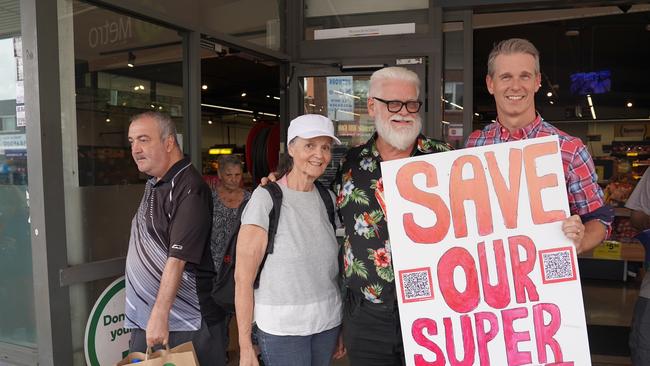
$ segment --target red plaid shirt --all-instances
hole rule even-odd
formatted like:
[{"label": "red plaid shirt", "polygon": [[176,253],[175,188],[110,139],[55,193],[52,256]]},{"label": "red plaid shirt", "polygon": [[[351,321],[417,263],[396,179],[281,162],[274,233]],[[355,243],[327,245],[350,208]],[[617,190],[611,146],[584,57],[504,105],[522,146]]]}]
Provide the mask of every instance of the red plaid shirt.
[{"label": "red plaid shirt", "polygon": [[[482,130],[477,130],[473,132],[465,143],[465,147],[472,147],[489,145],[504,142],[555,135],[559,136],[559,141],[567,189],[570,212],[582,216],[593,212],[604,205],[603,192],[597,182],[597,177],[591,156],[580,139],[569,135],[553,126],[538,115],[533,123],[511,132],[498,122],[491,123]],[[607,228],[609,234],[613,218],[606,215],[597,217]]]}]

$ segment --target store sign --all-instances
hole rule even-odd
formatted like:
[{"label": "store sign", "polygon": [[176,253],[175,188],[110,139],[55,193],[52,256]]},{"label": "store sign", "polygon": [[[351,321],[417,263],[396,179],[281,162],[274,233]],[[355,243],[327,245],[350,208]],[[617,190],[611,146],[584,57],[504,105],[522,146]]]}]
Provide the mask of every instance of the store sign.
[{"label": "store sign", "polygon": [[11,150],[26,149],[26,134],[8,134],[6,135],[0,135],[0,150]]},{"label": "store sign", "polygon": [[114,365],[128,354],[130,334],[130,329],[124,328],[125,311],[125,281],[124,277],[120,277],[108,286],[99,297],[94,306],[90,314],[86,327],[84,342],[85,346],[85,356],[87,365],[91,366]]},{"label": "store sign", "polygon": [[382,169],[393,263],[407,365],[591,365],[576,253],[572,242],[564,236],[561,226],[569,211],[561,157],[557,136],[539,138],[384,162]]},{"label": "store sign", "polygon": [[338,77],[327,77],[328,118],[334,121],[354,121],[354,100],[360,98],[353,95],[353,76],[342,76]]},{"label": "store sign", "polygon": [[359,37],[382,36],[388,35],[411,34],[415,33],[415,23],[402,23],[398,24],[374,25],[365,26],[325,29],[318,29],[314,31],[314,39],[316,40]]}]

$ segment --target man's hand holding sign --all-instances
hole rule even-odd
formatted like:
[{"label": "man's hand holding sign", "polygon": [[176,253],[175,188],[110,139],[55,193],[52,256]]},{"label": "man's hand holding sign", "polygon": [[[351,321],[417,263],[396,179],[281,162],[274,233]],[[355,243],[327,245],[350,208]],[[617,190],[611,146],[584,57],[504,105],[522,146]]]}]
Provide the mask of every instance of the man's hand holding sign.
[{"label": "man's hand holding sign", "polygon": [[576,254],[585,232],[579,216],[569,217],[566,188],[557,136],[539,138],[385,162],[381,165],[387,206],[387,213],[407,365],[589,365],[590,361]]}]

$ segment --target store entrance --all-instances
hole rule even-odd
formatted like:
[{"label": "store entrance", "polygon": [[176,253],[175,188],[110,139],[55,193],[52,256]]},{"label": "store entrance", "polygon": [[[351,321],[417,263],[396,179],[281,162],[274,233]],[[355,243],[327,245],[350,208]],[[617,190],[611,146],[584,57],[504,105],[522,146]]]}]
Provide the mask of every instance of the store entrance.
[{"label": "store entrance", "polygon": [[488,54],[495,43],[513,37],[529,39],[540,51],[541,85],[535,97],[535,108],[544,119],[563,131],[582,140],[592,157],[606,203],[615,207],[615,217],[610,238],[594,250],[579,254],[580,275],[593,364],[629,364],[628,338],[635,304],[644,273],[644,263],[648,257],[643,247],[635,237],[639,232],[630,223],[631,210],[625,208],[625,203],[639,179],[650,164],[649,132],[650,96],[647,86],[650,81],[650,72],[645,61],[649,57],[650,29],[648,23],[650,8],[647,4],[620,6],[607,4],[602,6],[502,13],[475,13],[473,19],[474,31],[473,110],[475,114],[473,129],[481,128],[497,119],[494,98],[485,87]]},{"label": "store entrance", "polygon": [[201,148],[203,172],[205,179],[214,191],[219,184],[219,158],[226,155],[236,155],[243,163],[243,186],[250,190],[256,185],[260,178],[275,170],[278,163],[280,131],[280,66],[278,62],[224,45],[205,35],[201,41],[202,116],[201,121]]},{"label": "store entrance", "polygon": [[325,115],[334,122],[336,136],[341,140],[342,145],[334,148],[332,160],[329,167],[321,179],[327,186],[334,177],[340,160],[349,148],[365,143],[373,134],[375,130],[374,122],[367,112],[367,102],[370,76],[374,71],[387,66],[403,66],[415,72],[421,80],[420,91],[420,99],[425,103],[420,111],[425,131],[432,126],[431,115],[427,107],[426,74],[426,57],[415,57],[406,59],[400,59],[354,60],[324,65],[300,65],[296,67],[296,79],[301,102],[298,106],[297,114],[311,113]]}]

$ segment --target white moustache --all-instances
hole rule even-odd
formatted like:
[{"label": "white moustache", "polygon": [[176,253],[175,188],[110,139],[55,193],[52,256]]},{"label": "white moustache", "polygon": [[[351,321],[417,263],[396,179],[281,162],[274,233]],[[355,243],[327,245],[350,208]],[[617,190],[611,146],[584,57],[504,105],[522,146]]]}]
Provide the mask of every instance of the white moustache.
[{"label": "white moustache", "polygon": [[397,114],[390,117],[390,120],[401,121],[411,122],[415,122],[415,120],[413,117],[409,117],[403,116]]}]

